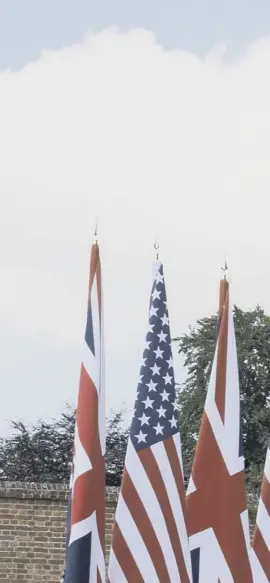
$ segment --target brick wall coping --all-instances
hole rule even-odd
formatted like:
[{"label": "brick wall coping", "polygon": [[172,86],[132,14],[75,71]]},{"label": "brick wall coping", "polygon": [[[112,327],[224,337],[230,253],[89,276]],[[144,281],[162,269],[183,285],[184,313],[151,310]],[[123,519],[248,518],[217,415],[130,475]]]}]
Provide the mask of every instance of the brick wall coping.
[{"label": "brick wall coping", "polygon": [[[0,481],[0,498],[29,499],[64,500],[62,501],[68,500],[69,486],[66,484],[37,483],[23,482],[16,482]],[[118,487],[106,486],[106,502],[110,502],[116,504],[118,497],[119,489]]]}]

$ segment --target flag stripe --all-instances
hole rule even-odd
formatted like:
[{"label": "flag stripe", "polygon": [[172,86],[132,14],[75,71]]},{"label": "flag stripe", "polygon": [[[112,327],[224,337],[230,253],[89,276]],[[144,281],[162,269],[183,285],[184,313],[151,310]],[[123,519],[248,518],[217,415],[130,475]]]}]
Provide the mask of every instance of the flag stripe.
[{"label": "flag stripe", "polygon": [[[253,545],[254,550],[256,554],[260,564],[268,579],[269,582],[270,580],[270,550],[266,543],[265,538],[263,537],[261,532],[258,526],[256,528],[256,544]],[[256,583],[256,579],[255,578],[255,583]]]},{"label": "flag stripe", "polygon": [[[116,521],[114,524],[114,533],[115,549],[114,554],[120,566],[121,570],[129,583],[132,581],[131,577],[133,577],[134,582],[139,583],[145,583],[145,582],[139,570],[136,562],[130,550],[126,540],[122,533],[120,527]],[[110,562],[109,582],[114,581],[118,581],[118,571],[115,567],[115,564]]]},{"label": "flag stripe", "polygon": [[[80,389],[78,397],[77,416],[76,421],[80,440],[93,466],[98,462],[101,456],[101,451],[99,435],[98,418],[98,413],[99,401],[97,391],[92,380],[87,373],[83,364],[81,365]],[[89,411],[91,411],[91,423],[89,423]]]},{"label": "flag stripe", "polygon": [[170,583],[170,579],[161,547],[151,522],[145,510],[144,506],[128,473],[129,472],[125,472],[122,493],[124,499],[129,509],[138,529],[141,534],[145,544],[146,545],[160,581],[164,583]]},{"label": "flag stripe", "polygon": [[82,366],[83,364],[85,370],[88,375],[89,379],[92,379],[93,384],[95,388],[96,389],[98,382],[98,376],[96,364],[96,360],[95,356],[89,348],[89,347],[85,340],[84,341],[82,347]]},{"label": "flag stripe", "polygon": [[[270,484],[266,476],[266,474],[265,472],[261,493],[261,499],[268,513],[269,515],[270,513]],[[269,517],[269,521],[270,523],[270,519]]]},{"label": "flag stripe", "polygon": [[194,460],[187,500],[187,523],[190,536],[190,547],[193,551],[195,573],[200,583],[209,583],[208,567],[211,562],[211,581],[234,581],[238,583],[252,583],[253,579],[250,561],[250,547],[244,469],[244,461],[240,445],[241,426],[240,413],[240,396],[236,345],[234,329],[233,314],[229,301],[228,282],[221,282],[220,300],[222,312],[216,348]]},{"label": "flag stripe", "polygon": [[258,509],[257,521],[257,525],[259,529],[261,534],[264,539],[267,546],[270,550],[270,529],[269,527],[270,523],[270,519],[269,514],[264,504],[260,498]]},{"label": "flag stripe", "polygon": [[156,533],[158,540],[162,542],[162,547],[168,572],[173,582],[178,571],[176,561],[171,542],[168,536],[168,532],[166,522],[164,517],[163,510],[160,505],[155,491],[152,487],[151,481],[146,470],[141,461],[140,457],[137,455],[131,442],[129,442],[126,459],[126,470],[129,474],[137,491],[139,496],[144,503],[145,509]]},{"label": "flag stripe", "polygon": [[105,426],[103,369],[104,363],[101,290],[101,269],[98,245],[93,245],[91,253],[88,295],[88,303],[87,318],[81,366],[75,428],[73,467],[70,486],[70,524],[67,529],[68,539],[65,582],[72,583],[105,583],[105,560],[104,556],[105,538],[105,479],[104,442]]},{"label": "flag stripe", "polygon": [[[266,575],[269,582],[270,580],[270,442],[267,449],[266,459],[262,483],[261,492],[258,508],[256,524],[253,542],[253,547],[255,559],[254,567],[259,583],[260,583],[259,574],[261,568]],[[254,583],[257,583],[256,579]]]},{"label": "flag stripe", "polygon": [[[149,325],[146,337],[146,347],[143,354],[143,363],[140,370],[140,378],[130,431],[120,495],[116,511],[109,568],[109,579],[111,583],[119,583],[122,571],[129,583],[138,583],[130,565],[125,566],[126,556],[121,545],[123,538],[145,583],[191,583],[191,569],[186,526],[184,518],[184,490],[179,429],[179,414],[177,409],[170,329],[165,285],[162,264],[156,262],[149,309]],[[118,579],[118,569],[122,570]],[[190,568],[187,574],[188,562]]]},{"label": "flag stripe", "polygon": [[[182,572],[184,560],[183,559],[183,554],[175,519],[166,488],[156,460],[154,456],[153,451],[150,449],[144,449],[140,451],[139,456],[153,488],[155,487],[159,504],[163,514],[171,542],[178,569],[178,575],[175,573],[171,581],[177,581]],[[186,575],[186,569],[184,569],[185,577]]]},{"label": "flag stripe", "polygon": [[164,442],[164,446],[167,453],[168,458],[171,468],[171,470],[175,480],[174,481],[176,486],[178,490],[178,493],[182,507],[182,509],[185,509],[185,493],[183,476],[182,472],[182,468],[180,465],[179,455],[177,450],[180,450],[181,445],[180,442],[180,437],[177,433],[173,438],[173,440],[167,438]]},{"label": "flag stripe", "polygon": [[[191,576],[191,567],[189,546],[184,515],[185,503],[181,505],[181,498],[176,483],[176,474],[173,472],[171,464],[171,457],[168,457],[166,449],[166,444],[169,450],[175,451],[175,445],[173,440],[169,438],[162,443],[152,446],[152,450],[162,476],[167,493],[170,505],[175,521],[178,533],[179,542],[182,553],[179,557],[180,567],[180,571],[183,583],[188,583],[189,579]],[[178,465],[178,469],[180,472],[180,468]]]},{"label": "flag stripe", "polygon": [[[110,563],[111,575],[112,573],[114,579],[119,583],[128,583],[128,581],[124,574],[123,570],[121,568],[113,549],[111,551],[110,559]],[[110,583],[110,579],[109,578],[108,583]]]},{"label": "flag stripe", "polygon": [[[118,525],[134,559],[138,565],[138,557],[140,560],[139,569],[142,575],[143,581],[148,581],[152,583],[160,583],[154,566],[147,548],[144,543],[143,539],[129,510],[121,493],[120,493],[118,501],[119,512]],[[133,574],[133,571],[129,572]]]}]

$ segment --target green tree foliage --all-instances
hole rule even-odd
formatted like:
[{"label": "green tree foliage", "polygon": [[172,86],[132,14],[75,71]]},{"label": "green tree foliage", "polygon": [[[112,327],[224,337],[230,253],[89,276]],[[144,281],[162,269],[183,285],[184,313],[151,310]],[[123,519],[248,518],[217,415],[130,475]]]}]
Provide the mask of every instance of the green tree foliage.
[{"label": "green tree foliage", "polygon": [[[40,420],[32,427],[28,427],[21,422],[11,422],[13,431],[9,437],[0,439],[0,479],[12,481],[45,482],[53,483],[64,482],[69,483],[73,447],[75,411],[68,407],[58,420],[47,422]],[[122,413],[111,413],[107,421],[107,428],[106,477],[107,485],[119,485],[121,478],[127,442],[127,430],[122,427]]]},{"label": "green tree foliage", "polygon": [[[270,319],[261,307],[257,306],[255,310],[246,312],[235,306],[234,311],[234,318],[238,356],[242,419],[243,419],[243,440],[246,463],[248,487],[251,493],[257,492],[260,486],[270,428]],[[187,480],[189,475],[200,424],[216,343],[218,323],[218,315],[199,320],[194,328],[190,328],[189,332],[176,340],[178,344],[179,353],[183,355],[187,374],[186,380],[179,390],[179,400],[181,415],[181,433]]]}]

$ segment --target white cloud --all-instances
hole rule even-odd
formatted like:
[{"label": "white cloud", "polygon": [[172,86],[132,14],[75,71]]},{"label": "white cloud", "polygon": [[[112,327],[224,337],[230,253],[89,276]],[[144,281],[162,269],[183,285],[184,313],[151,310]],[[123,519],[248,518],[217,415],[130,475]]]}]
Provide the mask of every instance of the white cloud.
[{"label": "white cloud", "polygon": [[[147,314],[153,239],[159,233],[166,274],[173,333],[181,332],[198,317],[215,309],[217,302],[217,281],[225,249],[228,256],[235,300],[245,308],[260,302],[270,311],[269,224],[270,160],[270,81],[268,73],[270,62],[270,38],[253,44],[242,58],[230,63],[223,60],[224,47],[213,50],[204,60],[184,51],[167,51],[157,44],[152,33],[137,29],[124,35],[116,30],[108,30],[87,38],[83,43],[56,52],[44,53],[38,62],[31,63],[19,72],[0,72],[0,267],[0,318],[11,326],[14,342],[18,335],[32,337],[36,343],[44,331],[58,341],[62,349],[73,344],[75,352],[83,332],[89,247],[95,218],[99,214],[106,301],[108,404],[118,407],[123,399],[132,405]],[[63,401],[71,399],[76,390],[63,367],[57,374]],[[25,409],[29,409],[32,387],[20,377],[20,391],[25,391]],[[18,383],[18,370],[11,371],[15,400]],[[5,386],[5,369],[0,366],[0,385]],[[14,407],[14,416],[25,414]],[[35,406],[33,416],[43,414]],[[48,370],[51,363],[44,358],[44,365]],[[79,364],[74,356],[74,372]]]}]

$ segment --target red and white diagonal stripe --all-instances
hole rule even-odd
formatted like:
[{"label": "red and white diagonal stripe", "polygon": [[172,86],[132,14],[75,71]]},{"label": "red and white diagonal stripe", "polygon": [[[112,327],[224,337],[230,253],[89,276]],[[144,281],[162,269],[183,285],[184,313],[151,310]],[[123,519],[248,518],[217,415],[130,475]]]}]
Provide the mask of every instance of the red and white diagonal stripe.
[{"label": "red and white diagonal stripe", "polygon": [[159,583],[191,583],[192,579],[189,547],[184,515],[185,497],[182,470],[180,435],[178,434],[137,453],[130,439],[128,446],[123,480],[117,510],[109,568],[109,577],[110,583]]},{"label": "red and white diagonal stripe", "polygon": [[149,315],[149,331],[147,335],[147,346],[144,352],[143,361],[128,445],[120,494],[116,512],[109,567],[109,583],[191,583],[192,578],[189,546],[185,520],[185,497],[182,467],[180,436],[178,422],[168,312],[162,264],[156,264],[155,269]]},{"label": "red and white diagonal stripe", "polygon": [[187,493],[187,524],[190,537],[190,545],[194,577],[197,583],[253,583],[250,559],[250,547],[248,517],[241,435],[240,393],[239,388],[237,354],[232,310],[229,299],[229,287],[227,281],[222,281],[220,293],[220,324],[216,348],[200,431],[193,464],[192,475]]},{"label": "red and white diagonal stripe", "polygon": [[261,494],[259,502],[256,524],[253,543],[252,555],[254,579],[254,583],[269,583],[270,579],[270,442],[268,447],[262,485]]},{"label": "red and white diagonal stripe", "polygon": [[101,269],[98,245],[93,245],[91,255],[88,304],[87,321],[82,361],[76,418],[73,469],[71,484],[70,534],[67,555],[66,583],[105,583],[105,563],[104,554],[105,532],[104,518],[105,512],[105,464],[104,460],[105,448],[104,376],[103,325],[103,318],[101,284]]}]

